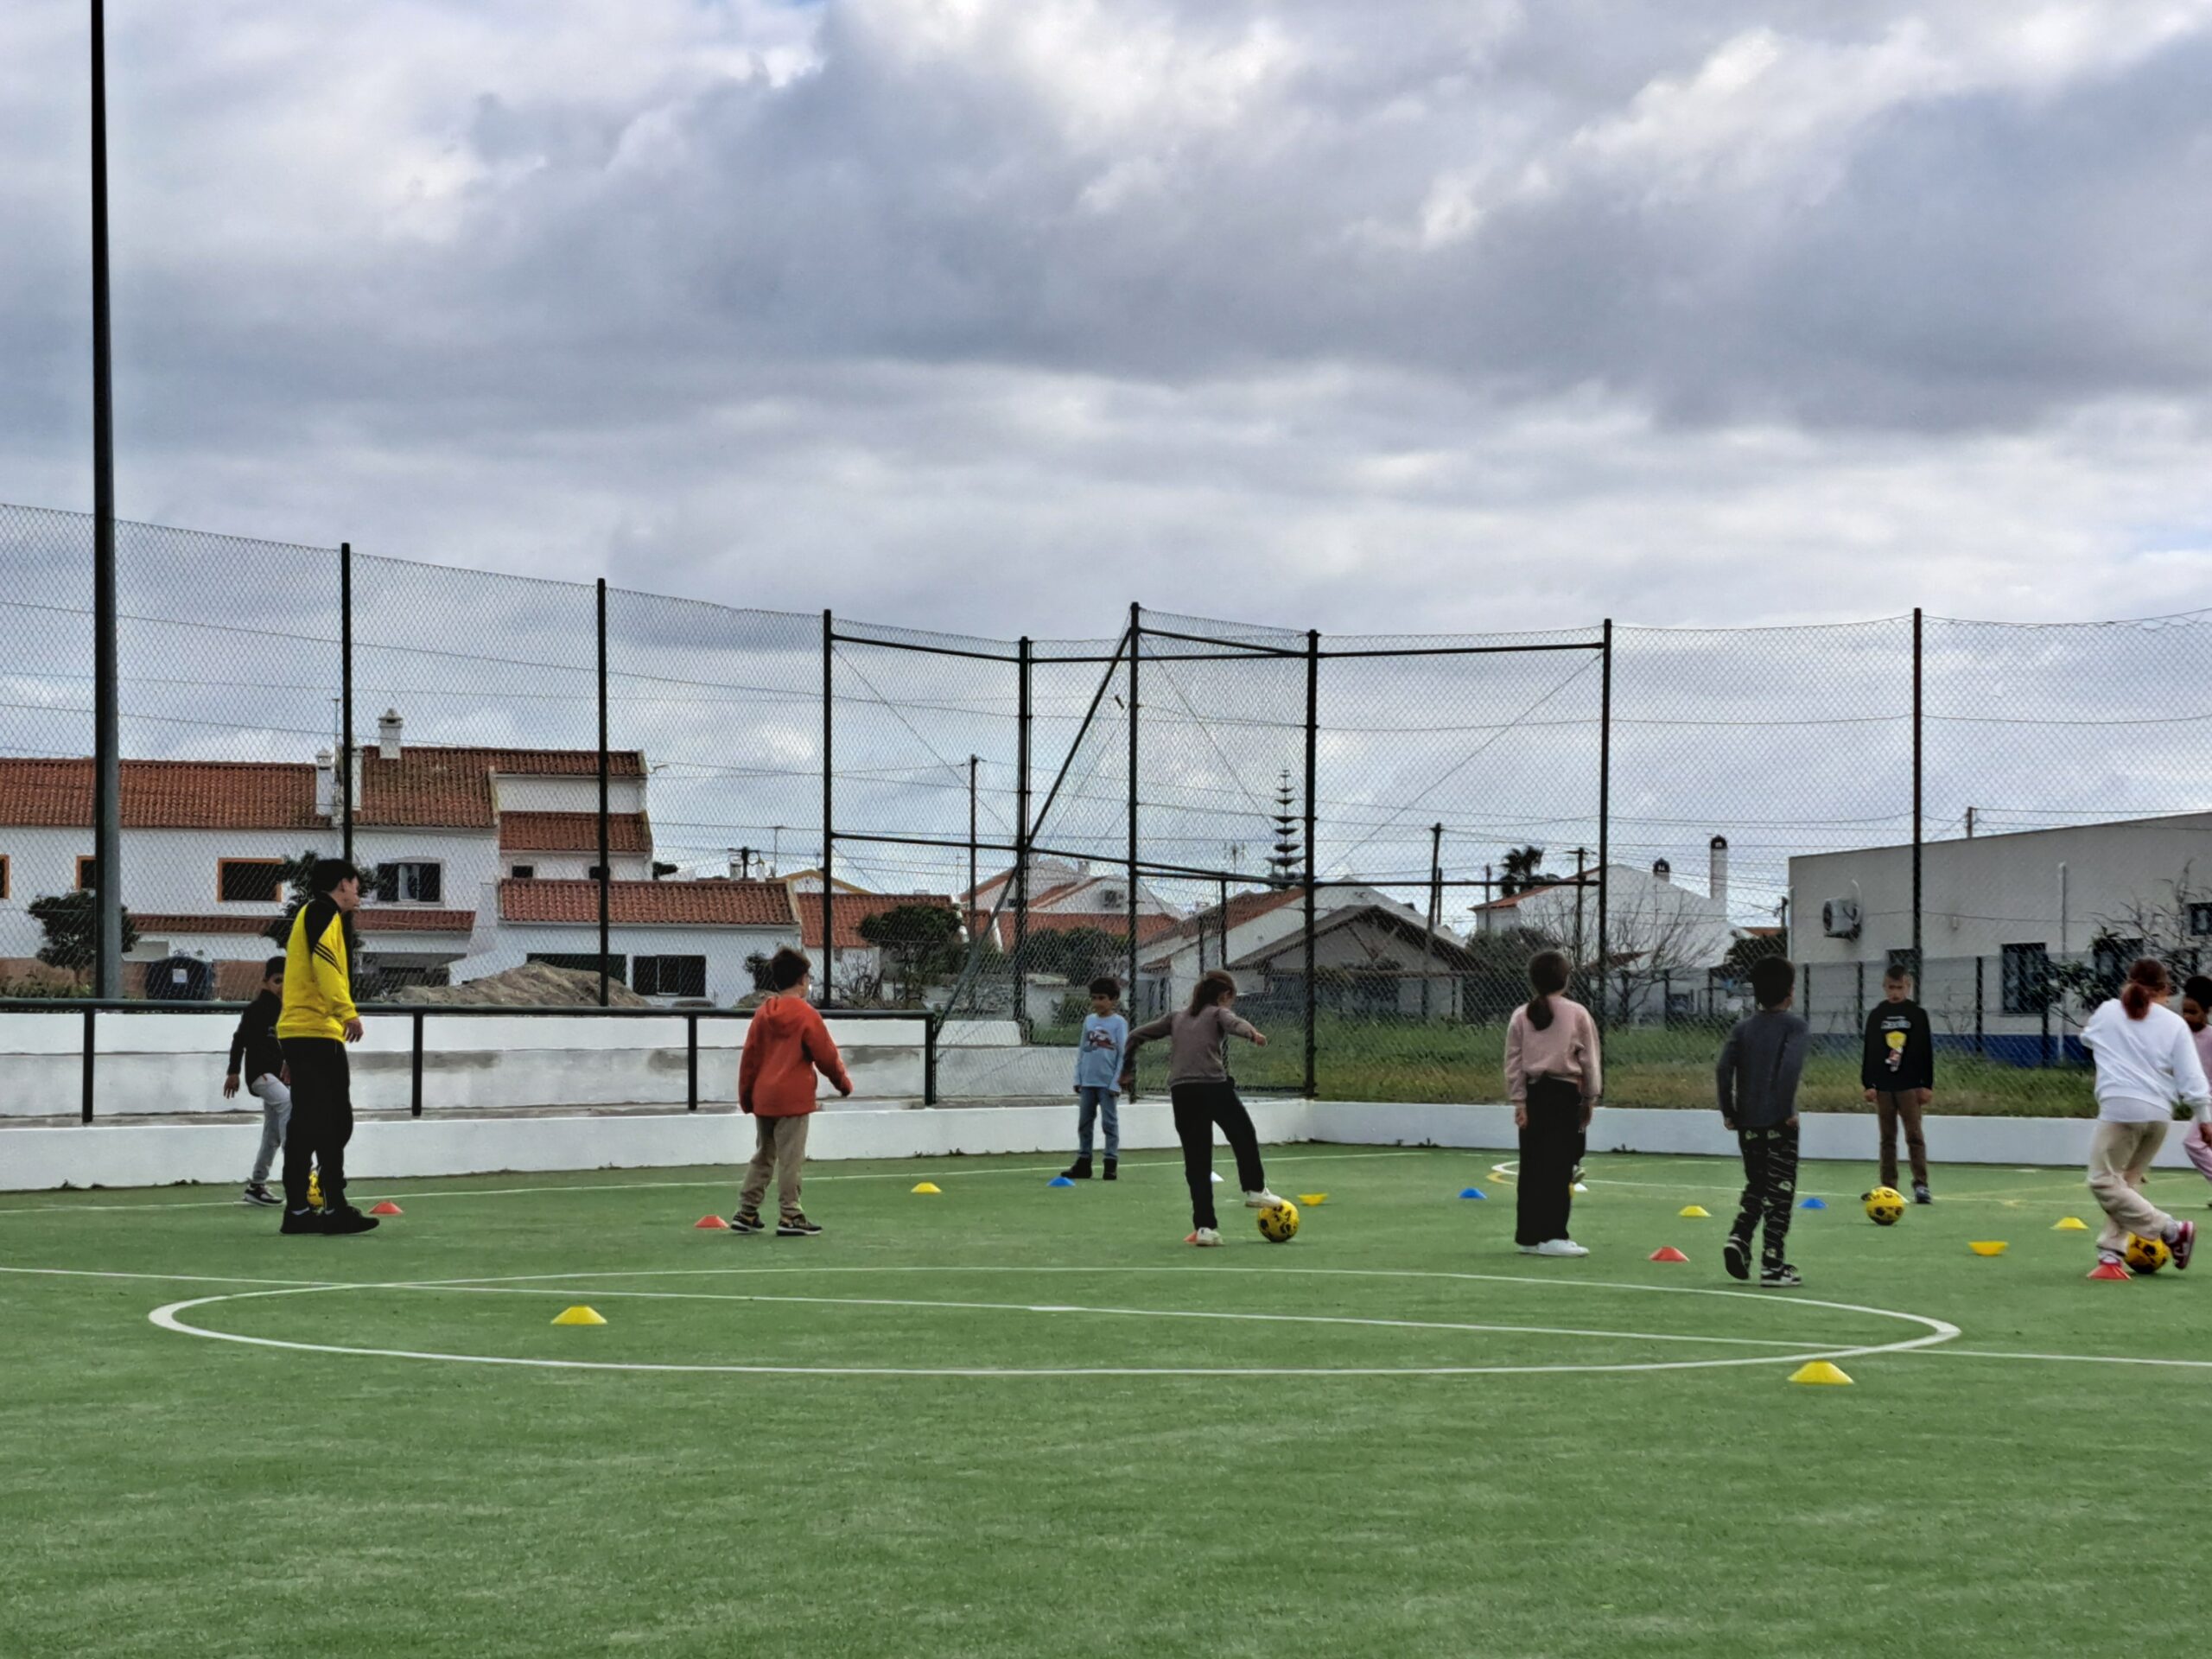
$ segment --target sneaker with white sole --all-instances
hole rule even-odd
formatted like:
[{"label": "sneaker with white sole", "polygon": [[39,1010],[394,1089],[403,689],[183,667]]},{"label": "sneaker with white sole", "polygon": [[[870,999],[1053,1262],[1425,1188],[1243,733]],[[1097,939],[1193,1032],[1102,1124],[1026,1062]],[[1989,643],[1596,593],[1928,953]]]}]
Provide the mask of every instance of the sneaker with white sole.
[{"label": "sneaker with white sole", "polygon": [[1559,1258],[1578,1258],[1586,1256],[1590,1253],[1588,1249],[1569,1239],[1561,1238],[1547,1241],[1535,1247],[1533,1253],[1541,1256]]},{"label": "sneaker with white sole", "polygon": [[1750,1258],[1751,1244],[1748,1239],[1732,1234],[1724,1244],[1723,1257],[1725,1269],[1732,1279],[1746,1281],[1750,1276]]},{"label": "sneaker with white sole", "polygon": [[1763,1268],[1759,1279],[1761,1287],[1796,1287],[1802,1285],[1802,1280],[1796,1268],[1786,1263]]},{"label": "sneaker with white sole", "polygon": [[241,1202],[248,1205],[266,1207],[282,1206],[283,1199],[274,1192],[264,1183],[256,1182],[246,1185],[242,1191]]},{"label": "sneaker with white sole", "polygon": [[1223,1246],[1224,1241],[1217,1229],[1208,1227],[1197,1229],[1185,1237],[1185,1243],[1203,1248],[1216,1248]]},{"label": "sneaker with white sole", "polygon": [[1541,1246],[1535,1244],[1520,1244],[1516,1246],[1518,1253],[1527,1255],[1535,1255],[1541,1254]]},{"label": "sneaker with white sole", "polygon": [[2194,1221],[2183,1220],[2177,1224],[2175,1236],[2168,1241],[2172,1256],[2173,1264],[2177,1270],[2185,1270],[2190,1263],[2197,1230]]},{"label": "sneaker with white sole", "polygon": [[1248,1209],[1261,1210],[1276,1206],[1283,1202],[1280,1198],[1263,1187],[1256,1191],[1246,1190],[1243,1194],[1243,1204]]}]

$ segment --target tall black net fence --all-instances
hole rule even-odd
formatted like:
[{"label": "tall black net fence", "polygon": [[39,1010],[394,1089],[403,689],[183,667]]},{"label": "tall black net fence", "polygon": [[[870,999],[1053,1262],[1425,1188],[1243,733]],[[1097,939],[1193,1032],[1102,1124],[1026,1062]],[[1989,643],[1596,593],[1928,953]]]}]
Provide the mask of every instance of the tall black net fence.
[{"label": "tall black net fence", "polygon": [[[2082,1027],[2142,954],[2182,977],[2212,968],[2212,810],[2197,691],[2212,669],[2212,614],[2033,628],[1931,617],[1746,631],[1586,627],[1499,636],[1340,636],[1154,611],[1101,615],[1089,639],[1017,641],[778,613],[137,524],[118,527],[123,861],[111,879],[127,917],[126,995],[225,1000],[249,990],[314,858],[349,852],[369,878],[359,927],[365,1000],[465,999],[522,969],[557,970],[583,1000],[727,1009],[761,995],[777,949],[801,950],[834,1008],[927,1015],[939,1040],[886,1092],[996,1100],[1062,1098],[1094,982],[1108,976],[1134,1021],[1184,1006],[1202,976],[1225,969],[1268,1045],[1232,1057],[1245,1087],[1363,1099],[1494,1099],[1507,1020],[1536,950],[1560,950],[1606,1030],[1609,1097],[1618,1104],[1703,1107],[1716,1050],[1763,956],[1787,956],[1817,1045],[1802,1097],[1808,1109],[1863,1110],[1889,1055],[1865,1035],[1887,995],[1916,996],[1933,1022],[1938,1111],[2087,1113],[2091,1103]],[[0,981],[16,995],[86,996],[94,945],[92,521],[77,514],[2,508],[0,544],[13,581],[0,604]]]}]

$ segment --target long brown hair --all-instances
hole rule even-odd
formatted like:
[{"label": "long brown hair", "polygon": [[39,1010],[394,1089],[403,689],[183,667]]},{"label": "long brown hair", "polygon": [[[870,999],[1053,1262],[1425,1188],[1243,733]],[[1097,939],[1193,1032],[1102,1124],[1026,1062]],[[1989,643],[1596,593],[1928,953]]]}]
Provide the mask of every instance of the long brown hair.
[{"label": "long brown hair", "polygon": [[2157,959],[2145,957],[2133,962],[2120,1000],[2129,1020],[2144,1020],[2153,1001],[2164,1001],[2172,993],[2172,983],[2165,966]]},{"label": "long brown hair", "polygon": [[1548,1028],[1554,1016],[1548,997],[1566,991],[1571,974],[1571,966],[1565,954],[1554,949],[1538,952],[1528,963],[1528,976],[1534,992],[1525,1009],[1525,1019],[1533,1028],[1541,1031]]},{"label": "long brown hair", "polygon": [[1224,996],[1236,996],[1238,988],[1232,976],[1225,971],[1216,969],[1203,975],[1195,984],[1188,1011],[1192,1015],[1219,1003]]}]

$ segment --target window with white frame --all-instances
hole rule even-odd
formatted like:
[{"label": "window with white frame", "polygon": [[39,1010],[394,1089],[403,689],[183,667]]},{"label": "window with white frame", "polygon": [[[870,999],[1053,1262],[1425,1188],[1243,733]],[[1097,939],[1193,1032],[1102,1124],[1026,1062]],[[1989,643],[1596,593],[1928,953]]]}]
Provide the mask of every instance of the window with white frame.
[{"label": "window with white frame", "polygon": [[442,865],[428,860],[380,862],[377,867],[376,897],[382,903],[435,905],[442,901]]},{"label": "window with white frame", "polygon": [[641,995],[702,999],[706,995],[706,959],[704,956],[640,956],[632,958],[632,989]]}]

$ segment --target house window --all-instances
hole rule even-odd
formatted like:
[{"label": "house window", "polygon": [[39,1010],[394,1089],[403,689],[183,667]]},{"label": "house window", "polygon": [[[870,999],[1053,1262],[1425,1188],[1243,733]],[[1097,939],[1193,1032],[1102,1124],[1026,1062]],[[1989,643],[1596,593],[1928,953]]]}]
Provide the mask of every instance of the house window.
[{"label": "house window", "polygon": [[534,879],[536,874],[535,866],[531,864],[515,864],[511,870],[511,876],[514,879]]},{"label": "house window", "polygon": [[88,890],[95,887],[96,860],[93,855],[79,855],[76,861],[76,887],[81,890]]},{"label": "house window", "polygon": [[2001,950],[2001,1011],[2007,1015],[2033,1016],[2042,1014],[2049,1004],[2050,972],[2047,947],[2040,943],[2002,945]]},{"label": "house window", "polygon": [[442,899],[442,864],[428,861],[380,862],[377,868],[377,897],[381,902],[435,905]]},{"label": "house window", "polygon": [[706,958],[702,956],[639,956],[634,959],[632,988],[642,995],[702,998],[706,995]]},{"label": "house window", "polygon": [[[528,953],[526,961],[587,973],[596,976],[601,971],[601,958],[594,954],[548,953]],[[618,955],[605,958],[609,976],[617,982],[627,982],[627,958]]]},{"label": "house window", "polygon": [[1102,889],[1100,896],[1102,905],[1104,910],[1109,912],[1122,909],[1126,904],[1126,896],[1121,889],[1109,887]]},{"label": "house window", "polygon": [[218,862],[218,901],[230,903],[266,903],[276,901],[283,891],[282,862],[276,860],[254,859],[219,859]]},{"label": "house window", "polygon": [[2144,954],[2144,940],[2101,937],[2093,943],[2093,969],[2098,980],[2116,994],[2124,983],[2133,963]]},{"label": "house window", "polygon": [[2190,935],[2199,937],[2212,936],[2212,903],[2193,902],[2188,906],[2188,924]]}]

